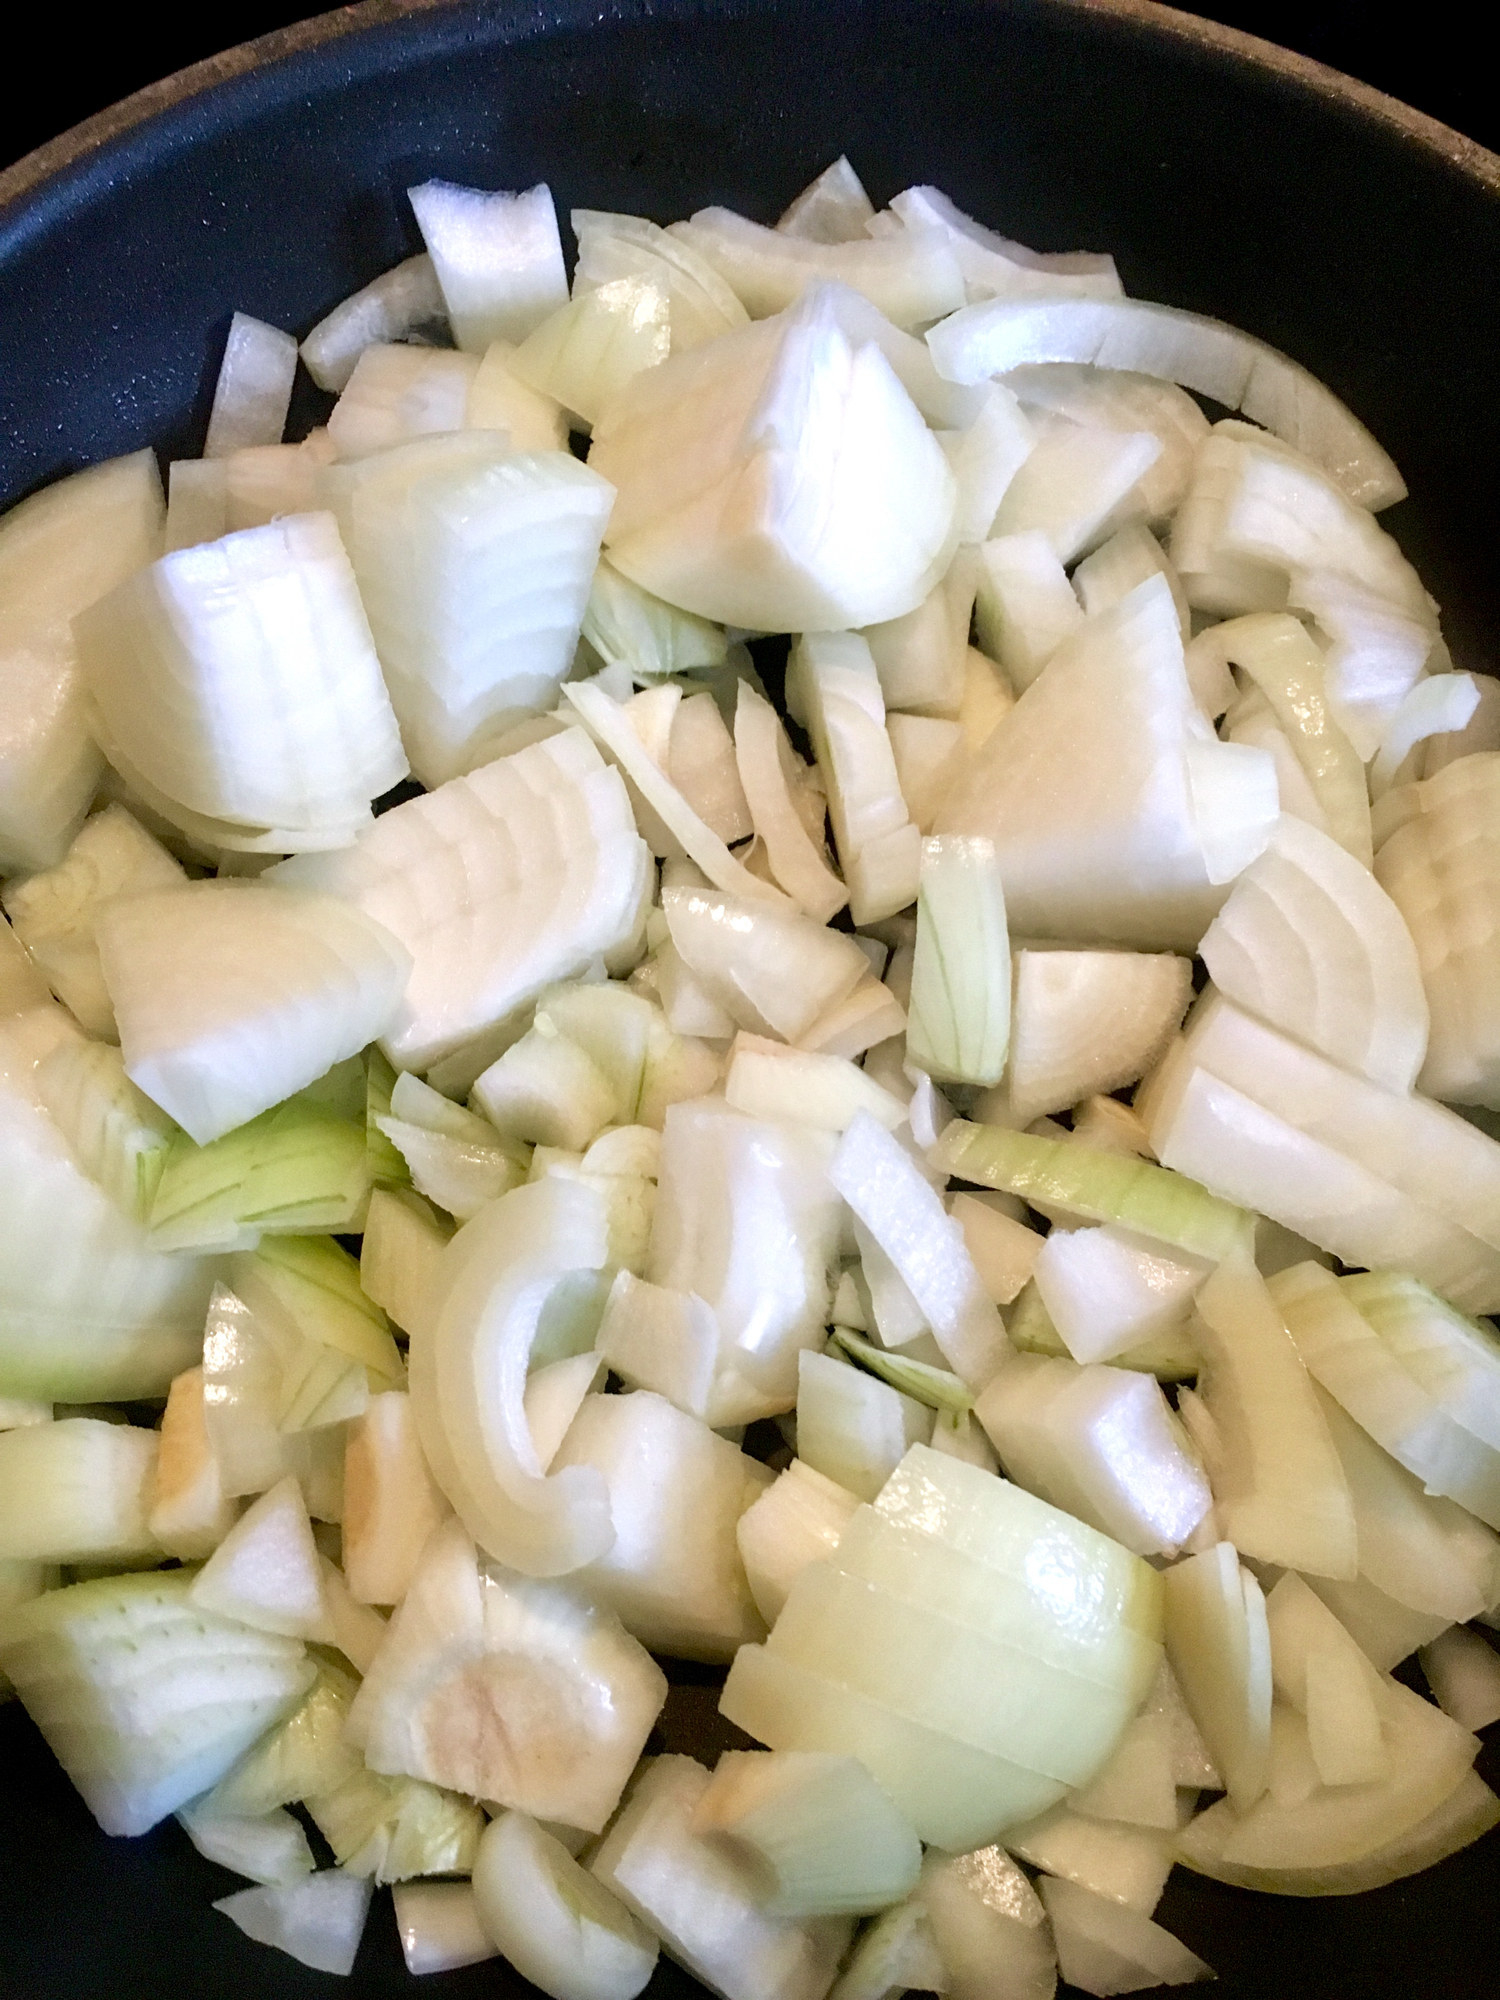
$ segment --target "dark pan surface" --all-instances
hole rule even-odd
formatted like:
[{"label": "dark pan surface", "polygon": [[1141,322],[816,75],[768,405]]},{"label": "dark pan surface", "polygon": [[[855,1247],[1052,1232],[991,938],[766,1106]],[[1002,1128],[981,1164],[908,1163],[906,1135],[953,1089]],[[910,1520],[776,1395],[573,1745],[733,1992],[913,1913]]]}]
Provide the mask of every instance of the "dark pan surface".
[{"label": "dark pan surface", "polygon": [[[1498,607],[1500,417],[1490,360],[1500,340],[1500,161],[1364,92],[1137,0],[930,0],[930,4],[551,0],[505,5],[376,3],[306,27],[194,92],[162,91],[157,116],[51,150],[49,179],[25,163],[0,180],[0,377],[0,505],[92,460],[154,442],[172,456],[197,451],[225,326],[235,307],[301,331],[353,287],[419,246],[401,191],[433,174],[495,187],[549,180],[559,201],[672,217],[720,201],[767,220],[835,153],[847,150],[878,201],[913,181],[935,181],[983,220],[1037,247],[1113,249],[1130,292],[1221,315],[1284,347],[1332,383],[1398,458],[1413,496],[1388,517],[1442,605],[1459,664],[1489,667]],[[135,1842],[105,1841],[13,1705],[0,1713],[0,1996],[34,2000],[410,1993],[384,1898],[345,1986],[250,1945],[208,1906],[238,1882],[196,1856],[173,1825]],[[1500,1840],[1495,1837],[1433,1872],[1370,1897],[1314,1903],[1258,1898],[1175,1874],[1159,1917],[1218,1968],[1223,2000],[1465,2000],[1493,1994],[1500,1919]],[[720,1743],[712,1690],[689,1669],[674,1693],[659,1746],[710,1753]],[[432,1983],[452,1995],[528,1991],[496,1961]],[[652,1992],[697,1990],[667,1967]]]}]

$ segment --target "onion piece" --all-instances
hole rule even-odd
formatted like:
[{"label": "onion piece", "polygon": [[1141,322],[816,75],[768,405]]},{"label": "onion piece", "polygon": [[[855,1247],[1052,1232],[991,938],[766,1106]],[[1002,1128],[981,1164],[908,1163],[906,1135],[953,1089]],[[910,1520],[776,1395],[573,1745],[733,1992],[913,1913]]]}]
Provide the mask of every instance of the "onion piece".
[{"label": "onion piece", "polygon": [[353,460],[422,435],[454,432],[465,429],[469,402],[480,364],[474,357],[447,349],[376,343],[362,350],[329,417],[328,436],[339,460]]},{"label": "onion piece", "polygon": [[1266,696],[1307,776],[1334,838],[1365,866],[1371,866],[1372,848],[1366,783],[1353,747],[1327,711],[1324,662],[1300,623],[1286,614],[1259,614],[1213,627],[1212,645],[1224,659],[1250,676]]},{"label": "onion piece", "polygon": [[1237,1004],[1391,1091],[1410,1092],[1427,1052],[1428,1009],[1417,952],[1399,910],[1368,870],[1318,829],[1283,814],[1265,851],[1239,879],[1199,946],[1215,985]]},{"label": "onion piece", "polygon": [[542,394],[525,382],[511,366],[516,350],[511,342],[497,340],[489,345],[470,381],[464,420],[466,428],[495,430],[506,433],[515,452],[567,451],[569,431],[565,414],[555,398]]},{"label": "onion piece", "polygon": [[1181,388],[1150,376],[1092,366],[1061,363],[1014,369],[1005,381],[1028,412],[1043,412],[1083,427],[1157,435],[1162,447],[1160,458],[1148,469],[1124,504],[1159,522],[1171,517],[1186,491],[1197,449],[1211,427],[1198,406]]},{"label": "onion piece", "polygon": [[1223,1533],[1242,1554],[1277,1566],[1348,1580],[1358,1572],[1356,1524],[1350,1492],[1307,1369],[1261,1277],[1245,1257],[1227,1259],[1198,1290],[1195,1337],[1205,1359],[1197,1390],[1215,1423],[1220,1445],[1214,1470],[1214,1498]]},{"label": "onion piece", "polygon": [[795,804],[793,788],[801,783],[802,774],[775,709],[747,682],[740,682],[735,718],[734,735],[737,767],[757,835],[764,841],[773,874],[784,890],[811,917],[824,924],[848,901],[848,891],[830,869],[820,843],[810,835]]},{"label": "onion piece", "polygon": [[665,361],[674,344],[669,294],[646,276],[623,276],[581,291],[540,324],[516,348],[509,364],[524,383],[558,402],[584,429],[594,424],[608,403],[632,377]]},{"label": "onion piece", "polygon": [[606,662],[624,661],[636,682],[643,683],[726,663],[727,639],[721,628],[687,613],[642,589],[601,557],[595,570],[582,623],[582,636]]},{"label": "onion piece", "polygon": [[492,759],[506,729],[519,717],[550,706],[573,659],[612,495],[606,484],[563,452],[512,455],[504,438],[479,430],[408,442],[334,470],[326,478],[324,495],[338,517],[414,773],[430,788]]},{"label": "onion piece", "polygon": [[1325,467],[1351,499],[1375,511],[1404,497],[1407,488],[1390,458],[1344,404],[1296,362],[1241,330],[1202,316],[1134,299],[1047,300],[995,300],[957,311],[930,332],[929,342],[941,372],[959,382],[976,382],[1028,364],[1068,362],[1132,370],[1173,382],[1243,413]]},{"label": "onion piece", "polygon": [[833,243],[859,240],[866,235],[866,224],[874,214],[873,205],[846,156],[841,155],[793,199],[774,226],[778,232],[811,241]]},{"label": "onion piece", "polygon": [[996,515],[1010,484],[1036,444],[1036,433],[1012,392],[1003,383],[991,383],[983,392],[979,410],[962,426],[940,431],[940,439],[958,484],[958,537],[960,544],[982,543],[991,536]]},{"label": "onion piece", "polygon": [[401,262],[349,296],[316,324],[300,345],[301,358],[318,387],[337,394],[343,390],[361,353],[370,345],[400,342],[432,320],[446,320],[446,309],[430,256],[424,253]]},{"label": "onion piece", "polygon": [[1389,725],[1370,767],[1369,779],[1372,797],[1378,797],[1394,783],[1401,766],[1418,744],[1433,736],[1461,731],[1479,707],[1479,686],[1473,677],[1466,674],[1437,674],[1417,683],[1406,696]]},{"label": "onion piece", "polygon": [[1018,1126],[1134,1080],[1154,1065],[1179,1023],[1191,994],[1191,962],[1171,955],[1097,951],[1059,951],[1023,948],[1016,953],[1008,1090],[1012,1112]]},{"label": "onion piece", "polygon": [[1273,1683],[1270,1641],[1264,1597],[1256,1579],[1241,1565],[1231,1543],[1222,1542],[1173,1566],[1164,1574],[1167,1655],[1191,1714],[1237,1808],[1247,1811],[1264,1792],[1268,1768]]},{"label": "onion piece", "polygon": [[738,1022],[752,1032],[797,1041],[868,976],[867,963],[851,938],[823,927],[780,899],[775,903],[674,886],[663,892],[663,905],[673,942],[691,971]]},{"label": "onion piece", "polygon": [[1041,431],[1036,444],[1008,484],[994,518],[993,532],[1004,537],[1042,532],[1062,563],[1073,562],[1103,536],[1121,512],[1128,514],[1134,497],[1140,495],[1162,454],[1162,440],[1152,431],[1121,431],[1054,419]]},{"label": "onion piece", "polygon": [[163,543],[162,495],[155,457],[143,452],[104,462],[46,488],[0,518],[0,594],[6,605],[6,629],[0,648],[8,720],[0,765],[0,874],[50,867],[60,861],[81,825],[100,777],[102,759],[89,733],[73,618],[161,554]]},{"label": "onion piece", "polygon": [[714,268],[678,237],[641,217],[574,208],[570,217],[579,246],[573,286],[575,304],[582,294],[623,279],[644,279],[655,285],[669,301],[671,351],[683,351],[747,323],[748,316],[736,296]]},{"label": "onion piece", "polygon": [[1065,641],[1081,628],[1085,616],[1050,539],[1037,529],[1022,533],[994,535],[982,543],[979,552],[981,567],[976,604],[976,628],[983,650],[1002,667],[1015,690],[1026,690]]},{"label": "onion piece", "polygon": [[497,1949],[479,1920],[472,1886],[466,1882],[408,1881],[394,1884],[393,1899],[397,1928],[406,1968],[413,1975],[452,1970],[497,1956]]},{"label": "onion piece", "polygon": [[752,1595],[768,1626],[775,1623],[794,1577],[809,1564],[831,1554],[858,1505],[855,1495],[796,1458],[740,1517],[735,1534]]},{"label": "onion piece", "polygon": [[1175,1986],[1214,1978],[1212,1969],[1165,1929],[1138,1913],[1075,1883],[1046,1877],[1037,1886],[1054,1934],[1062,1978],[1086,1994],[1105,1995],[1133,1992],[1149,1987]]},{"label": "onion piece", "polygon": [[1500,1658],[1479,1634],[1457,1625],[1419,1651],[1419,1663],[1439,1705],[1462,1728],[1474,1733],[1500,1719]]},{"label": "onion piece", "polygon": [[219,459],[246,447],[280,445],[285,428],[298,356],[298,346],[293,336],[237,310],[233,315],[213,397],[203,451],[204,459]]},{"label": "onion piece", "polygon": [[522,340],[567,299],[567,282],[555,209],[549,188],[542,183],[522,193],[486,192],[435,179],[407,191],[452,324],[455,341],[461,349],[482,354],[494,339]]},{"label": "onion piece", "polygon": [[998,1312],[981,1286],[961,1230],[896,1139],[863,1112],[852,1121],[840,1141],[830,1169],[831,1181],[891,1260],[917,1302],[950,1366],[971,1389],[981,1388],[1004,1360],[1009,1349]]},{"label": "onion piece", "polygon": [[353,1970],[373,1893],[373,1882],[330,1868],[291,1884],[242,1890],[218,1900],[213,1905],[251,1939],[277,1949],[318,1971],[347,1977]]},{"label": "onion piece", "polygon": [[987,838],[949,835],[924,840],[917,903],[917,926],[907,1026],[907,1053],[912,1064],[939,1080],[986,1086],[997,1084],[1005,1068],[1010,1036],[1010,954],[1003,891],[992,844]]},{"label": "onion piece", "polygon": [[907,230],[941,229],[958,259],[968,301],[1035,293],[1109,298],[1118,296],[1122,289],[1112,256],[1083,252],[1039,253],[997,234],[970,218],[935,186],[912,186],[893,198],[889,208]]},{"label": "onion piece", "polygon": [[482,1837],[474,1866],[473,1895],[479,1926],[521,1975],[553,2000],[634,2000],[656,1969],[658,1941],[595,1876],[581,1867],[559,1840],[525,1813],[507,1812],[492,1821]]},{"label": "onion piece", "polygon": [[808,1466],[863,1501],[874,1499],[913,1443],[927,1443],[932,1431],[931,1411],[894,1387],[828,1354],[805,1351],[799,1357],[799,1377],[796,1408],[799,1455]]},{"label": "onion piece", "polygon": [[697,251],[727,280],[755,320],[780,312],[818,282],[835,280],[862,294],[898,327],[909,331],[939,318],[963,303],[964,287],[957,261],[943,234],[938,230],[903,231],[899,238],[880,240],[867,237],[831,244],[796,237],[753,222],[727,209],[710,207],[668,228]]}]

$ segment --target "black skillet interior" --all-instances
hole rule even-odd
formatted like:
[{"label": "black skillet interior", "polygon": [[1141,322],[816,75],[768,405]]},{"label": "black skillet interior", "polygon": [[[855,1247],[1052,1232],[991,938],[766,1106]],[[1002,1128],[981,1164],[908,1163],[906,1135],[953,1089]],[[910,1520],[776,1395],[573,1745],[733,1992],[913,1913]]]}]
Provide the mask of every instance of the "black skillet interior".
[{"label": "black skillet interior", "polygon": [[[0,504],[89,461],[154,442],[170,457],[197,451],[223,334],[234,308],[301,331],[350,290],[418,245],[402,190],[435,174],[491,187],[549,180],[564,214],[575,203],[671,218],[715,201],[767,220],[834,154],[847,150],[878,201],[914,181],[935,181],[981,219],[1038,248],[1111,248],[1130,292],[1221,315],[1284,347],[1332,383],[1397,456],[1413,496],[1389,517],[1441,603],[1460,664],[1489,667],[1496,608],[1500,405],[1488,391],[1500,320],[1500,180],[1395,118],[1360,109],[1339,87],[1278,71],[1131,0],[931,0],[924,5],[845,0],[517,0],[512,3],[367,8],[370,23],[170,106],[0,213]],[[378,1909],[347,1987],[248,1944],[208,1904],[238,1884],[194,1854],[174,1825],[132,1843],[103,1839],[14,1706],[0,1713],[0,1995],[36,2000],[408,1993],[387,1905]],[[1494,1837],[1433,1872],[1369,1897],[1313,1903],[1248,1896],[1176,1873],[1158,1915],[1218,1968],[1223,2000],[1385,2000],[1418,1992],[1455,2000],[1494,1992],[1500,1845]],[[681,1671],[658,1746],[712,1753],[724,1740],[704,1674]],[[523,1990],[498,1961],[434,1981],[453,1996]],[[664,1966],[653,1993],[696,1991],[682,1973]]]}]

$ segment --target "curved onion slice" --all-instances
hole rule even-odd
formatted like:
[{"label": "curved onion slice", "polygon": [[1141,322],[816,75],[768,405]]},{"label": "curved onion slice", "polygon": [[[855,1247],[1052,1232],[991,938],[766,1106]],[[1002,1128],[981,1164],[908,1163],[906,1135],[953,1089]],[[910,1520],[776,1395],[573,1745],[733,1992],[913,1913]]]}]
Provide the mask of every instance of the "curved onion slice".
[{"label": "curved onion slice", "polygon": [[516,348],[509,365],[522,380],[540,393],[554,399],[584,426],[592,426],[606,405],[634,375],[664,362],[672,348],[671,304],[667,291],[649,277],[628,274],[579,292],[540,325]]},{"label": "curved onion slice", "polygon": [[1211,427],[1192,397],[1169,381],[1127,370],[1063,363],[1020,367],[1010,373],[1005,383],[1028,413],[1047,412],[1076,424],[1120,432],[1153,433],[1161,443],[1161,456],[1138,481],[1132,497],[1149,519],[1163,520],[1175,512],[1188,486],[1197,450]]},{"label": "curved onion slice", "polygon": [[320,388],[335,393],[342,392],[362,351],[370,345],[401,342],[423,322],[446,319],[446,309],[430,256],[423,253],[393,267],[341,302],[314,327],[301,343],[300,353],[310,375]]},{"label": "curved onion slice", "polygon": [[1179,1025],[1191,996],[1192,962],[1170,954],[1024,948],[1016,953],[1008,1087],[1013,1116],[1018,1126],[1136,1080],[1154,1064]]},{"label": "curved onion slice", "polygon": [[410,1360],[412,1410],[434,1476],[481,1548],[531,1577],[562,1575],[604,1554],[614,1540],[607,1488],[597,1469],[579,1466],[548,1476],[542,1470],[523,1403],[529,1359],[549,1297],[569,1273],[602,1270],[608,1253],[606,1208],[600,1193],[583,1181],[550,1176],[503,1195],[458,1232],[439,1263],[442,1303],[431,1327],[412,1333]]},{"label": "curved onion slice", "polygon": [[763,318],[783,310],[819,281],[835,280],[862,294],[899,328],[910,330],[942,317],[964,303],[964,285],[958,262],[942,231],[931,229],[908,231],[884,240],[867,237],[834,244],[813,241],[755,223],[725,208],[709,207],[669,227],[668,234],[681,238],[725,278],[753,318]]},{"label": "curved onion slice", "polygon": [[646,277],[667,293],[670,303],[672,351],[682,351],[746,323],[748,316],[737,297],[715,269],[679,237],[642,217],[574,208],[570,219],[579,245],[574,281],[574,296],[624,277]]},{"label": "curved onion slice", "polygon": [[430,787],[488,760],[516,716],[550,706],[573,659],[612,496],[606,484],[564,452],[512,454],[503,435],[478,429],[422,439],[365,457],[328,473],[326,492],[337,513],[415,774]]},{"label": "curved onion slice", "polygon": [[1338,398],[1298,363],[1245,332],[1210,318],[1141,300],[1052,300],[997,300],[964,308],[934,328],[927,337],[941,372],[958,381],[972,383],[1028,364],[1070,362],[1130,370],[1166,379],[1241,412],[1326,468],[1350,498],[1375,511],[1404,497],[1407,487],[1389,456]]},{"label": "curved onion slice", "polygon": [[947,836],[923,841],[907,1030],[908,1060],[933,1078],[983,1086],[997,1085],[1004,1070],[1010,1037],[1010,955],[1003,891],[992,844],[986,837]]},{"label": "curved onion slice", "polygon": [[1263,692],[1288,738],[1323,811],[1331,834],[1357,860],[1370,867],[1373,850],[1365,775],[1353,745],[1333,719],[1327,702],[1325,661],[1299,621],[1287,614],[1264,613],[1233,619],[1210,629],[1198,641],[1249,676]]},{"label": "curved onion slice", "polygon": [[1366,763],[1375,755],[1396,712],[1419,679],[1434,648],[1433,618],[1395,604],[1345,576],[1304,571],[1292,577],[1288,606],[1313,618],[1325,655],[1325,686],[1332,715]]},{"label": "curved onion slice", "polygon": [[1340,845],[1302,820],[1282,815],[1266,852],[1240,877],[1199,947],[1215,985],[1237,1004],[1391,1091],[1410,1092],[1427,1051],[1428,1007],[1415,945],[1398,908],[1372,875]]},{"label": "curved onion slice", "polygon": [[774,225],[778,232],[811,241],[833,243],[861,240],[867,233],[866,226],[876,211],[847,157],[842,154],[794,198]]}]

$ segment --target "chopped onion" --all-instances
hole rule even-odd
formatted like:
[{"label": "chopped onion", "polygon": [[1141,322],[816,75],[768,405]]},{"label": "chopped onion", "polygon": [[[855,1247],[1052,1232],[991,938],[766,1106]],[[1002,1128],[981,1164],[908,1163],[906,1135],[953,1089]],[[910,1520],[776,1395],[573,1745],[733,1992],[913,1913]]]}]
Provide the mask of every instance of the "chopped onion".
[{"label": "chopped onion", "polygon": [[355,460],[422,435],[462,431],[479,366],[474,357],[447,349],[376,343],[364,349],[353,367],[328,422],[328,437],[339,460]]},{"label": "chopped onion", "polygon": [[829,243],[856,241],[866,236],[866,224],[874,214],[873,205],[846,156],[841,155],[793,199],[774,226],[779,232],[807,240]]},{"label": "chopped onion", "polygon": [[1075,1883],[1044,1877],[1038,1886],[1056,1942],[1060,1972],[1071,1985],[1090,1995],[1110,1995],[1213,1979],[1212,1969],[1168,1932],[1137,1911],[1128,1909]]},{"label": "chopped onion", "polygon": [[482,1837],[474,1868],[473,1894],[479,1925],[521,1976],[554,2000],[633,2000],[656,1970],[658,1941],[596,1877],[579,1865],[556,1838],[525,1813],[507,1812],[492,1821]]},{"label": "chopped onion", "polygon": [[479,1920],[474,1891],[469,1883],[412,1881],[395,1884],[392,1892],[397,1928],[407,1972],[416,1975],[453,1970],[494,1957],[498,1950]]},{"label": "chopped onion", "polygon": [[516,348],[508,341],[494,341],[489,345],[471,379],[465,409],[465,427],[505,432],[513,452],[567,451],[568,445],[567,417],[555,398],[541,393],[522,379],[512,366]]},{"label": "chopped onion", "polygon": [[769,229],[723,208],[706,208],[669,228],[724,276],[755,320],[775,314],[794,302],[819,281],[837,281],[862,294],[899,328],[911,330],[941,317],[962,303],[964,291],[958,264],[942,233],[931,229],[904,232],[897,238],[882,240],[865,237],[834,243],[820,242]]},{"label": "chopped onion", "polygon": [[372,1895],[373,1883],[331,1868],[288,1885],[247,1889],[218,1900],[213,1907],[230,1918],[249,1938],[280,1950],[318,1971],[347,1976],[353,1971]]},{"label": "chopped onion", "polygon": [[575,209],[570,217],[579,244],[573,296],[624,278],[646,278],[664,292],[669,300],[672,350],[683,351],[745,324],[749,315],[717,271],[682,239],[641,217]]},{"label": "chopped onion", "polygon": [[1178,1563],[1164,1573],[1167,1654],[1192,1716],[1238,1810],[1248,1810],[1265,1790],[1268,1769],[1272,1696],[1271,1650],[1264,1596],[1255,1578],[1241,1566],[1232,1544],[1222,1541],[1212,1548]]},{"label": "chopped onion", "polygon": [[1370,766],[1369,779],[1372,798],[1377,798],[1395,782],[1398,772],[1416,746],[1431,737],[1461,731],[1479,708],[1479,685],[1472,676],[1465,674],[1438,674],[1418,682],[1407,695],[1392,718],[1379,749]]},{"label": "chopped onion", "polygon": [[435,179],[407,191],[452,324],[455,341],[461,349],[482,354],[495,339],[520,341],[567,299],[567,284],[555,207],[549,189],[542,183],[522,193],[486,192]]},{"label": "chopped onion", "polygon": [[915,1066],[939,1080],[982,1086],[998,1084],[1005,1067],[1010,1038],[1010,954],[1003,887],[990,839],[952,834],[924,840],[917,901],[917,925],[907,1026],[907,1056]]},{"label": "chopped onion", "polygon": [[292,336],[237,310],[233,315],[212,402],[203,451],[204,459],[222,458],[247,447],[279,445],[285,428],[298,356],[298,345]]},{"label": "chopped onion", "polygon": [[1407,489],[1392,461],[1354,415],[1326,388],[1297,363],[1243,331],[1202,316],[1138,300],[1112,299],[1014,301],[999,298],[955,312],[928,336],[939,370],[958,382],[975,382],[1022,366],[1066,362],[1129,370],[1174,382],[1238,411],[1319,462],[1353,500],[1375,511],[1402,498]]},{"label": "chopped onion", "polygon": [[1024,948],[1017,952],[1008,1087],[1012,1115],[1018,1125],[1133,1081],[1153,1066],[1180,1022],[1191,994],[1191,962],[1171,955],[1097,951],[1058,951]]},{"label": "chopped onion", "polygon": [[446,320],[446,309],[430,256],[424,253],[399,263],[341,302],[315,326],[302,341],[299,354],[318,387],[336,393],[343,391],[361,354],[369,346],[402,341],[432,321]]},{"label": "chopped onion", "polygon": [[995,535],[1010,537],[1034,532],[1043,534],[1061,563],[1072,563],[1104,536],[1122,513],[1129,517],[1133,497],[1140,494],[1162,454],[1162,441],[1154,432],[1116,430],[1071,423],[1059,417],[1042,429],[1036,444],[1006,488],[993,523]]},{"label": "chopped onion", "polygon": [[1112,257],[1084,252],[1040,253],[997,234],[965,215],[939,188],[913,185],[892,199],[891,212],[907,230],[939,229],[950,244],[963,276],[967,301],[1030,294],[1111,298],[1120,295],[1121,287]]},{"label": "chopped onion", "polygon": [[632,377],[663,362],[674,345],[668,292],[647,276],[622,276],[581,290],[531,332],[516,349],[510,363],[519,378],[540,393],[556,400],[584,429],[591,426]]}]

